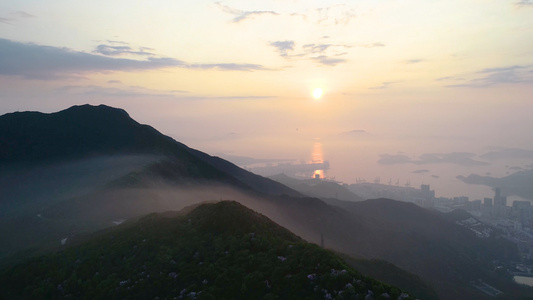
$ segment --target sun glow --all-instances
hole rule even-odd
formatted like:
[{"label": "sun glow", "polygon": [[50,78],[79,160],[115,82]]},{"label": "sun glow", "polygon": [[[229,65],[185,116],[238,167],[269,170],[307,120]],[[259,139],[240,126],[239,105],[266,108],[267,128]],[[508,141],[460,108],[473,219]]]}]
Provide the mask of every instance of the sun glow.
[{"label": "sun glow", "polygon": [[317,99],[321,98],[321,97],[323,94],[323,90],[320,88],[315,88],[312,93],[314,98]]}]

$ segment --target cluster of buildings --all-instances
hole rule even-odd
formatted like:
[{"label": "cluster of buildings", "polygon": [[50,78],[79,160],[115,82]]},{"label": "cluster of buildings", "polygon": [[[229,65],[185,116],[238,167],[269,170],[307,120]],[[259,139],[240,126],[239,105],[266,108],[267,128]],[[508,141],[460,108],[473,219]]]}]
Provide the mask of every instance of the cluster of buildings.
[{"label": "cluster of buildings", "polygon": [[455,197],[451,199],[443,198],[433,198],[433,205],[428,205],[442,211],[448,211],[456,209],[463,209],[470,212],[473,216],[477,217],[486,222],[499,227],[503,227],[517,231],[524,231],[533,233],[533,208],[530,201],[522,201],[516,200],[512,202],[512,205],[508,205],[507,196],[502,196],[500,188],[494,188],[495,193],[493,198],[485,198],[482,200],[469,201],[468,197]]}]

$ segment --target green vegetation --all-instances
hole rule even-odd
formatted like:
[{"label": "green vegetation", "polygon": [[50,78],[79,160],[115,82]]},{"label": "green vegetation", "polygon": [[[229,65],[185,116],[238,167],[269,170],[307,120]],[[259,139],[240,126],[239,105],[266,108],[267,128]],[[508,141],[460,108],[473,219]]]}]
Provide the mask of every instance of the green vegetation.
[{"label": "green vegetation", "polygon": [[398,289],[359,274],[333,253],[306,242],[263,216],[252,211],[235,202],[224,202],[201,205],[185,215],[174,213],[151,214],[135,222],[126,223],[106,231],[89,241],[61,252],[37,258],[12,268],[0,275],[0,298],[14,299],[18,298],[127,299],[249,299],[363,299],[371,292],[374,299],[388,299],[409,298]]},{"label": "green vegetation", "polygon": [[412,294],[420,299],[428,300],[439,299],[439,298],[435,291],[429,286],[419,277],[400,268],[386,261],[373,259],[374,260],[355,259],[345,255],[340,255],[345,259],[348,264],[356,269],[364,275],[369,276],[385,283],[390,284],[409,291]]}]

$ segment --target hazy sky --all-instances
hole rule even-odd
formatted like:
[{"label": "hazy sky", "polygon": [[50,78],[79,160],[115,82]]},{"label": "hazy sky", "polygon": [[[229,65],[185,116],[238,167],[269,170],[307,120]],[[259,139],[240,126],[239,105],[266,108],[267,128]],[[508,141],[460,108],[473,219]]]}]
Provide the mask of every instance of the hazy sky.
[{"label": "hazy sky", "polygon": [[[425,181],[443,189],[436,194],[453,195],[454,176],[475,173],[501,176],[533,163],[533,158],[527,156],[515,161],[482,159],[482,155],[491,151],[510,153],[509,149],[533,150],[533,0],[466,0],[280,1],[141,1],[3,0],[0,4],[0,114],[20,110],[57,111],[76,104],[105,104],[126,109],[133,118],[202,151],[266,158],[287,158],[310,163],[316,142],[321,142],[324,159],[331,163],[328,175],[347,182],[360,178],[372,179],[376,176],[409,179],[415,186]],[[314,88],[322,88],[324,93],[320,99],[312,98]]]}]

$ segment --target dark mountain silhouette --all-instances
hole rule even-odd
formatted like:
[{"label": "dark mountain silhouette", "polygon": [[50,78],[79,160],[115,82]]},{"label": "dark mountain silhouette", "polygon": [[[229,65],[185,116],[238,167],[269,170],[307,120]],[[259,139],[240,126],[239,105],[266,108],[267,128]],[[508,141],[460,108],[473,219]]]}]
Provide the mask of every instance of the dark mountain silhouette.
[{"label": "dark mountain silhouette", "polygon": [[472,280],[482,279],[508,294],[516,289],[519,295],[523,291],[508,279],[495,278],[491,271],[492,261],[503,256],[511,257],[517,253],[503,240],[479,240],[469,229],[462,227],[434,212],[406,203],[383,199],[353,202],[334,199],[331,191],[321,199],[306,196],[277,182],[255,175],[221,159],[190,148],[165,136],[148,126],[138,124],[123,111],[105,106],[78,106],[54,114],[28,113],[17,113],[0,116],[0,260],[11,263],[16,259],[9,254],[17,254],[20,259],[30,254],[60,246],[60,241],[66,241],[66,245],[81,235],[150,213],[181,209],[185,206],[208,200],[232,199],[261,212],[277,223],[309,241],[319,244],[323,235],[326,247],[358,258],[387,260],[395,265],[416,275],[437,291],[440,299],[483,299],[485,295],[470,284]]},{"label": "dark mountain silhouette", "polygon": [[[125,219],[156,211],[181,208],[194,202],[218,199],[235,195],[227,189],[222,193],[219,187],[224,186],[246,193],[265,195],[286,195],[300,196],[298,192],[269,179],[251,173],[223,160],[190,148],[160,133],[151,127],[137,123],[123,110],[102,105],[98,106],[84,105],[72,107],[56,113],[20,112],[7,114],[0,117],[0,260],[25,248],[32,247],[37,251],[44,245],[51,248],[62,239],[81,233],[103,228],[112,225],[115,220]],[[194,195],[182,189],[205,190],[201,198],[196,191]],[[179,187],[182,191],[167,192],[163,187],[167,189]],[[181,198],[177,202],[172,198]]]},{"label": "dark mountain silhouette", "polygon": [[90,155],[137,153],[185,154],[184,148],[175,147],[176,142],[162,135],[150,126],[138,124],[124,110],[108,107],[103,105],[97,106],[83,105],[75,106],[60,112],[49,114],[34,112],[17,112],[4,115],[0,117],[0,162],[13,162],[81,158]]},{"label": "dark mountain silhouette", "polygon": [[60,161],[106,155],[140,154],[163,155],[171,160],[172,168],[165,168],[165,164],[153,167],[151,171],[169,179],[190,178],[212,179],[242,186],[248,186],[255,190],[266,193],[298,195],[298,193],[276,182],[246,171],[226,161],[190,148],[160,133],[150,126],[137,123],[123,110],[102,105],[98,106],[83,105],[73,107],[56,113],[48,114],[33,112],[17,112],[0,116],[0,163],[41,162]]},{"label": "dark mountain silhouette", "polygon": [[39,258],[15,267],[0,274],[0,297],[8,299],[31,298],[170,299],[295,299],[357,299],[367,297],[382,299],[413,299],[400,290],[361,275],[331,252],[305,242],[287,230],[261,215],[235,202],[220,202],[215,204],[205,204],[197,207],[184,216],[178,213],[153,214],[138,220],[99,234],[88,241],[55,254]]}]

